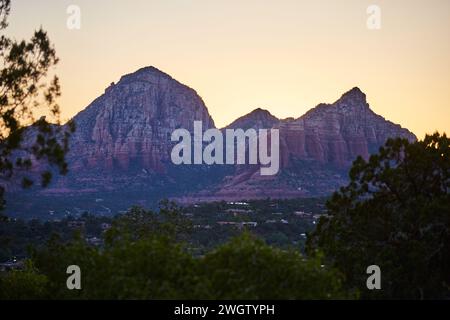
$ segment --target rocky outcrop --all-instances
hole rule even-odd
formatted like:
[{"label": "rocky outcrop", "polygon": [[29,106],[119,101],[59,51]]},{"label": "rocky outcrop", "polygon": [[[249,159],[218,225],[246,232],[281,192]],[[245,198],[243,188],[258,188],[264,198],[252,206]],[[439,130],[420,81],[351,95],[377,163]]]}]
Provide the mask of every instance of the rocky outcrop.
[{"label": "rocky outcrop", "polygon": [[279,125],[282,149],[282,161],[285,166],[289,165],[289,159],[293,157],[305,160],[315,160],[324,164],[328,163],[347,168],[358,155],[368,159],[369,154],[376,152],[381,145],[390,137],[403,137],[412,141],[416,139],[415,135],[403,128],[386,120],[372,111],[366,100],[366,96],[360,89],[355,87],[346,93],[338,100],[332,104],[321,104],[309,111],[304,115],[292,121],[284,121]]},{"label": "rocky outcrop", "polygon": [[412,133],[374,113],[370,108],[365,95],[359,88],[353,88],[332,104],[320,104],[299,118],[278,119],[265,110],[259,108],[233,122],[225,128],[259,129],[278,128],[280,132],[280,152],[281,168],[278,174],[273,176],[261,176],[258,165],[217,165],[213,166],[199,165],[176,166],[171,163],[170,154],[173,144],[170,140],[172,132],[179,127],[193,131],[194,120],[203,121],[203,130],[214,127],[214,123],[201,97],[192,89],[180,83],[168,75],[153,67],[147,67],[122,77],[119,82],[108,87],[104,93],[74,118],[78,130],[72,135],[68,159],[70,171],[69,176],[56,178],[50,188],[27,193],[28,199],[17,201],[16,212],[20,212],[20,201],[40,210],[55,211],[71,206],[96,212],[94,208],[99,207],[114,211],[138,204],[149,206],[161,198],[174,197],[188,201],[257,198],[276,198],[325,195],[330,193],[346,182],[347,172],[353,160],[359,155],[366,158],[380,147],[390,137],[404,137],[410,140],[416,139]]},{"label": "rocky outcrop", "polygon": [[117,84],[112,84],[106,89],[104,94],[93,102],[83,111],[74,118],[77,129],[71,141],[71,151],[69,155],[69,161],[74,172],[79,172],[89,169],[112,171],[113,170],[127,171],[133,167],[146,170],[155,170],[163,173],[165,169],[164,162],[169,161],[170,150],[172,145],[170,141],[171,133],[177,128],[184,128],[193,131],[193,120],[202,120],[204,130],[215,126],[201,97],[192,89],[180,83],[164,73],[153,67],[147,67],[128,75],[123,76]]},{"label": "rocky outcrop", "polygon": [[278,120],[266,111],[258,109],[236,120],[230,127],[235,128],[240,126],[244,129],[253,127],[258,129],[262,127],[268,128],[272,127],[280,129],[280,157],[281,171],[275,176],[260,176],[259,166],[238,166],[232,174],[224,178],[221,185],[213,192],[211,190],[200,192],[192,197],[196,201],[216,199],[274,198],[283,198],[324,195],[329,194],[347,182],[347,172],[352,162],[358,155],[367,159],[371,153],[376,152],[385,142],[389,137],[402,137],[412,141],[416,140],[415,135],[410,132],[374,113],[370,108],[365,95],[360,89],[355,87],[346,93],[338,100],[332,104],[321,104],[296,119]]}]

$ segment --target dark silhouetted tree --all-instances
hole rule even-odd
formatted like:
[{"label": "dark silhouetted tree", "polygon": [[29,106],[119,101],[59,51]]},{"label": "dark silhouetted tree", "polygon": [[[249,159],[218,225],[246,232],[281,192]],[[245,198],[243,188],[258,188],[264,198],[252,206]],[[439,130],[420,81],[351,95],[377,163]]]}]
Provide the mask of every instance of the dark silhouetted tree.
[{"label": "dark silhouetted tree", "polygon": [[[404,139],[388,140],[384,147],[367,161],[359,158],[355,161],[350,172],[350,183],[334,194],[327,205],[330,217],[321,219],[316,230],[308,240],[308,250],[310,254],[319,248],[345,274],[348,284],[361,290],[362,297],[369,298],[450,298],[450,140],[444,135],[436,134],[426,136],[424,140],[411,143]],[[377,265],[381,268],[382,290],[370,291],[366,289],[366,268],[370,265]]]},{"label": "dark silhouetted tree", "polygon": [[[62,175],[67,172],[67,164],[65,160],[65,155],[68,150],[68,140],[71,133],[74,129],[74,124],[69,122],[67,126],[59,126],[60,118],[60,110],[56,100],[60,95],[60,86],[57,76],[51,76],[51,69],[58,61],[55,51],[45,31],[40,29],[35,32],[29,41],[17,41],[5,35],[4,32],[8,25],[7,20],[10,10],[10,0],[0,0],[0,75],[0,178],[3,182],[14,175],[21,180],[23,187],[28,187],[32,185],[35,177],[29,173],[34,161],[39,161],[43,169],[39,172],[41,184],[46,187],[52,178],[51,167],[56,167]],[[0,207],[3,208],[4,184],[0,189]],[[37,113],[44,114],[39,120],[34,119]]]}]

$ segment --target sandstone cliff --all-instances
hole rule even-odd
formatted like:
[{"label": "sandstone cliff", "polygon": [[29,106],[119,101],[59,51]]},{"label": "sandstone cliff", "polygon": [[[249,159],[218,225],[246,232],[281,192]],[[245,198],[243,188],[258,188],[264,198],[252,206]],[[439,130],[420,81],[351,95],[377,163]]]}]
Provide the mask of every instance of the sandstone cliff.
[{"label": "sandstone cliff", "polygon": [[105,90],[104,94],[94,101],[74,118],[77,128],[72,140],[69,158],[72,170],[76,172],[91,169],[119,170],[126,171],[133,166],[146,170],[165,171],[163,163],[170,160],[169,156],[171,147],[170,138],[172,132],[177,128],[184,128],[192,130],[194,120],[201,120],[205,129],[215,126],[201,97],[192,89],[180,83],[164,73],[153,67],[147,67],[128,75],[123,76],[117,84],[113,84]]},{"label": "sandstone cliff", "polygon": [[410,140],[417,139],[412,133],[374,113],[370,108],[365,95],[359,88],[353,88],[332,104],[320,104],[298,118],[278,119],[267,111],[259,108],[233,122],[226,128],[259,129],[279,128],[280,132],[280,151],[281,169],[276,176],[260,176],[258,165],[188,165],[176,166],[170,162],[170,151],[174,144],[170,141],[171,133],[179,127],[193,131],[193,121],[198,120],[203,121],[203,129],[214,128],[214,123],[201,97],[192,89],[153,67],[147,67],[122,77],[117,84],[111,84],[104,93],[74,118],[77,128],[72,138],[68,157],[70,172],[67,176],[55,179],[49,189],[39,189],[16,195],[21,198],[13,209],[17,212],[33,209],[44,212],[71,209],[108,213],[137,204],[148,206],[163,198],[173,197],[186,201],[258,198],[276,198],[325,195],[329,194],[347,181],[347,172],[353,160],[359,155],[366,158],[380,147],[390,137],[404,137]]}]

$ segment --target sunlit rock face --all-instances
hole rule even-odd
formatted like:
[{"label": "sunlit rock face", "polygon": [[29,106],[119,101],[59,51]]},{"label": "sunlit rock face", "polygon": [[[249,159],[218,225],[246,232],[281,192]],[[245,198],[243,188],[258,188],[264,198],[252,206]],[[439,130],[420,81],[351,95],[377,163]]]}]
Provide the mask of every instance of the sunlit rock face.
[{"label": "sunlit rock face", "polygon": [[[403,137],[412,141],[417,138],[410,132],[374,113],[370,108],[365,95],[359,88],[353,88],[332,104],[320,104],[298,118],[278,119],[268,111],[258,108],[236,120],[224,129],[279,129],[280,171],[274,176],[261,176],[259,165],[174,165],[171,161],[170,154],[175,142],[170,141],[174,129],[183,128],[193,132],[194,121],[202,121],[203,129],[214,128],[214,123],[201,97],[192,89],[153,67],[147,67],[122,77],[117,84],[111,84],[104,93],[74,118],[77,129],[71,139],[70,150],[67,156],[70,171],[67,176],[56,176],[48,189],[37,189],[27,193],[25,198],[15,202],[14,212],[28,212],[32,207],[44,211],[66,210],[68,206],[75,206],[77,210],[98,212],[123,210],[134,204],[148,206],[163,198],[172,198],[186,202],[220,200],[235,200],[257,198],[282,198],[319,196],[328,195],[347,182],[347,173],[353,160],[359,155],[365,158],[376,151],[391,137]],[[14,191],[14,195],[20,195],[20,188],[7,188]],[[100,197],[104,202],[92,202]]]},{"label": "sunlit rock face", "polygon": [[322,163],[328,163],[343,167],[349,166],[358,155],[368,159],[369,154],[377,151],[380,146],[390,137],[403,137],[413,141],[417,138],[410,132],[374,113],[370,108],[365,95],[359,88],[353,88],[332,104],[321,104],[307,112],[306,114],[295,120],[282,122],[280,126],[283,149],[282,158],[285,165],[289,164],[289,157],[293,156],[300,159],[313,159]]},{"label": "sunlit rock face", "polygon": [[280,129],[280,172],[274,176],[261,176],[258,165],[236,166],[232,173],[224,177],[221,182],[216,188],[204,190],[182,199],[188,202],[214,200],[229,200],[259,198],[285,198],[309,196],[326,195],[336,190],[347,182],[347,172],[356,157],[361,156],[367,159],[371,153],[377,152],[387,139],[393,137],[402,137],[412,141],[416,140],[415,135],[410,132],[374,113],[370,108],[365,95],[359,88],[353,88],[332,104],[321,104],[296,119],[278,119],[265,110],[258,108],[230,124],[227,128],[257,129],[274,127]]},{"label": "sunlit rock face", "polygon": [[192,130],[194,120],[201,120],[205,129],[215,126],[203,101],[194,90],[180,83],[164,73],[153,67],[148,67],[139,70],[135,73],[123,76],[117,84],[113,84],[96,100],[74,118],[78,130],[73,137],[71,150],[69,157],[73,171],[83,170],[90,168],[112,170],[127,170],[132,166],[138,166],[148,170],[164,170],[163,162],[170,160],[169,156],[171,147],[170,138],[172,132],[177,128],[184,128]]}]

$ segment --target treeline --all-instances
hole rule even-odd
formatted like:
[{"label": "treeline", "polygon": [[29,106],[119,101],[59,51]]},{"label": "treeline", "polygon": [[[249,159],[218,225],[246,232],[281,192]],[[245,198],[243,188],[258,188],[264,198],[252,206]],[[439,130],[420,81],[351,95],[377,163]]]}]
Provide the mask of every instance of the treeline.
[{"label": "treeline", "polygon": [[14,258],[20,260],[29,257],[29,252],[32,247],[40,248],[44,246],[52,237],[56,235],[63,241],[70,241],[73,237],[75,229],[69,225],[73,221],[84,221],[83,231],[84,235],[92,237],[101,237],[103,231],[102,224],[105,223],[111,224],[112,218],[101,216],[96,216],[88,214],[84,214],[79,220],[72,217],[67,217],[59,221],[44,221],[35,219],[29,220],[25,220],[6,217],[7,216],[0,217],[0,263],[7,262]]},{"label": "treeline", "polygon": [[[358,158],[351,169],[349,185],[338,190],[327,203],[327,215],[321,218],[316,230],[308,236],[306,254],[302,255],[298,249],[281,249],[270,246],[247,231],[205,253],[199,254],[189,241],[192,225],[177,208],[168,203],[157,213],[135,208],[113,221],[112,226],[103,235],[104,245],[100,247],[89,245],[82,236],[77,236],[72,240],[53,238],[44,246],[33,250],[24,270],[3,273],[0,278],[0,298],[5,299],[210,299],[342,299],[350,298],[375,299],[450,299],[450,139],[437,133],[413,144],[403,139],[388,140],[385,146],[368,160]],[[68,290],[66,286],[68,265],[77,265],[81,268],[82,290]],[[381,289],[369,290],[366,284],[368,278],[367,267],[377,265],[381,273]]]},{"label": "treeline", "polygon": [[[45,247],[34,251],[24,270],[11,272],[0,278],[0,299],[7,299],[270,299],[314,299],[347,298],[356,296],[343,289],[342,276],[336,269],[323,266],[320,258],[305,259],[297,250],[286,251],[269,246],[261,240],[246,232],[202,256],[193,255],[185,240],[189,232],[189,225],[172,209],[164,209],[157,215],[135,207],[127,214],[114,221],[114,225],[104,235],[105,243],[102,248],[89,245],[80,236],[67,244],[57,238],[51,239]],[[67,275],[66,270],[69,265],[78,265],[81,270],[82,290],[68,290],[66,285]]]},{"label": "treeline", "polygon": [[[252,228],[252,232],[265,240],[268,244],[283,248],[295,246],[304,249],[306,234],[314,229],[312,214],[323,213],[325,205],[325,198],[300,198],[298,199],[275,199],[253,200],[246,201],[245,205],[224,202],[202,203],[176,209],[191,223],[191,230],[188,240],[190,245],[197,248],[196,252],[203,253],[209,251],[233,237],[242,233],[239,227],[228,225],[221,225],[220,221],[230,221],[239,222],[252,221],[257,222],[257,227]],[[17,218],[8,218],[4,216],[0,225],[0,263],[14,259],[20,260],[28,257],[29,246],[43,247],[54,233],[66,242],[72,238],[74,230],[81,230],[83,235],[87,239],[94,239],[97,243],[101,243],[105,225],[110,225],[120,214],[113,216],[96,215],[86,212],[78,216],[68,215],[61,219],[57,218],[48,221],[36,219],[25,220]],[[310,218],[302,218],[293,213],[298,210],[310,213]],[[245,211],[236,215],[232,213],[237,209]],[[287,220],[289,224],[283,224],[280,220]],[[149,214],[157,213],[149,210]]]}]

